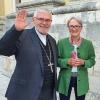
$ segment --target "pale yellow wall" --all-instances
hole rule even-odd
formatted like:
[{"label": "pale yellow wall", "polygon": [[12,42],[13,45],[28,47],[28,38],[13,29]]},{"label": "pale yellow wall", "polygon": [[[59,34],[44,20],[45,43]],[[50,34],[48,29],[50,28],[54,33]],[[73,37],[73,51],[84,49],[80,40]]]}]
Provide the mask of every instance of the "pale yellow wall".
[{"label": "pale yellow wall", "polygon": [[15,0],[4,0],[5,10],[5,15],[9,14],[13,12],[15,12]]},{"label": "pale yellow wall", "polygon": [[66,4],[67,5],[70,1],[71,0],[64,0]]},{"label": "pale yellow wall", "polygon": [[4,14],[4,0],[0,0],[0,16],[3,16]]},{"label": "pale yellow wall", "polygon": [[4,16],[13,12],[15,12],[16,7],[15,6],[15,0],[0,0],[0,16]]}]

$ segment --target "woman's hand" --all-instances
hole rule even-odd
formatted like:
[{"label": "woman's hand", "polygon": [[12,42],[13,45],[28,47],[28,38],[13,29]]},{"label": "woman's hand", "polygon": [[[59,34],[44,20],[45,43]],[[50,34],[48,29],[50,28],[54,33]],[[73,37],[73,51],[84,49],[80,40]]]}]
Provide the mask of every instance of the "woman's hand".
[{"label": "woman's hand", "polygon": [[84,65],[84,63],[85,63],[83,59],[77,58],[78,59],[70,58],[69,59],[67,63],[68,64],[72,66],[73,68],[73,66],[77,66]]}]

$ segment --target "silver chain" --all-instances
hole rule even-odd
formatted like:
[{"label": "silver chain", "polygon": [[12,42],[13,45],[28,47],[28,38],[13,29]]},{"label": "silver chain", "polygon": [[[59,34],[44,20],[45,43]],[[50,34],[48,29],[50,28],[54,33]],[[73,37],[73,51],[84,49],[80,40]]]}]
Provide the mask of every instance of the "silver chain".
[{"label": "silver chain", "polygon": [[49,62],[48,66],[50,67],[51,71],[52,72],[53,72],[53,68],[52,68],[54,64],[52,63],[51,62],[51,52],[49,42],[48,44],[50,55],[50,59],[49,57],[45,49],[46,48],[44,48],[42,43],[40,43],[40,44],[44,51]]}]

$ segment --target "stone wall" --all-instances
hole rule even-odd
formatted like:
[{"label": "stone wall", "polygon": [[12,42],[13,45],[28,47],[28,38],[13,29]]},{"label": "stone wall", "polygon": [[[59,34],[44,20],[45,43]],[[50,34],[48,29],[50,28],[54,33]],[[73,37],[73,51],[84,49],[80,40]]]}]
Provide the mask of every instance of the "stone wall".
[{"label": "stone wall", "polygon": [[5,26],[5,19],[6,21],[5,17],[1,16],[0,17],[0,39],[3,35],[3,33]]}]

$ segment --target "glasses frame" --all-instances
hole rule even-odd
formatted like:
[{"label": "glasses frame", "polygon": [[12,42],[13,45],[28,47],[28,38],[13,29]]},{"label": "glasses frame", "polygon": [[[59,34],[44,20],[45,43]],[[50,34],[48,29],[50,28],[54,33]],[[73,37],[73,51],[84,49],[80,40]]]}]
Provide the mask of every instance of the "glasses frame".
[{"label": "glasses frame", "polygon": [[74,29],[72,28],[79,29],[83,27],[80,25],[69,25],[68,28],[70,29]]}]

